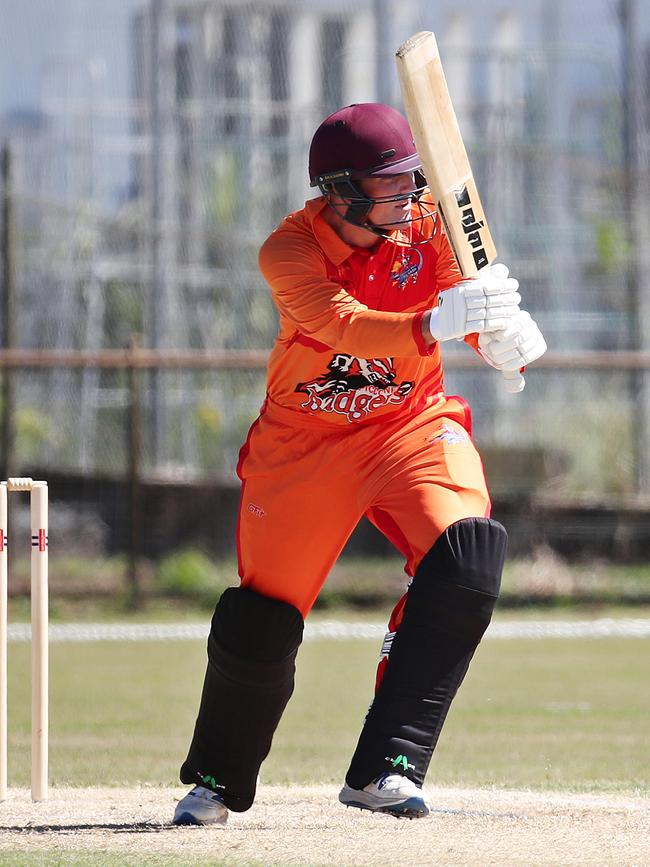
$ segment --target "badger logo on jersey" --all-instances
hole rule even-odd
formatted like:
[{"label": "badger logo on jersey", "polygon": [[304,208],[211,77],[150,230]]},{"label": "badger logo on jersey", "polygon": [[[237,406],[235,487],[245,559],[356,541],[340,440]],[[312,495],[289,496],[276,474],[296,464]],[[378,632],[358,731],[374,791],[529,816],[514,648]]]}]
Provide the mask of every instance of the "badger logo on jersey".
[{"label": "badger logo on jersey", "polygon": [[348,422],[355,422],[386,406],[403,403],[413,388],[414,382],[395,383],[396,373],[392,358],[383,358],[365,359],[340,353],[336,353],[329,362],[327,372],[312,381],[299,383],[295,390],[307,395],[307,400],[302,404],[303,408],[313,412],[318,411],[346,415]]}]

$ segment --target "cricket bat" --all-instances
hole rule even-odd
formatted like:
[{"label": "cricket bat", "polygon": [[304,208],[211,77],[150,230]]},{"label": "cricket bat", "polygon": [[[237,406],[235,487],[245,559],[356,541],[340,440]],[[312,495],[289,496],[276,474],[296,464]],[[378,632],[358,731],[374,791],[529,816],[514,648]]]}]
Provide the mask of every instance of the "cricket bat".
[{"label": "cricket bat", "polygon": [[[422,31],[407,39],[396,52],[397,65],[405,110],[427,182],[463,278],[474,277],[481,268],[492,263],[498,254],[490,233],[451,100],[434,34],[429,31]],[[517,393],[523,389],[525,382],[520,373],[504,373],[507,391]]]},{"label": "cricket bat", "polygon": [[405,110],[426,178],[447,236],[463,277],[474,277],[479,269],[493,262],[497,254],[480,200],[443,71],[436,39],[432,32],[422,31],[407,39],[396,52],[397,65]]}]

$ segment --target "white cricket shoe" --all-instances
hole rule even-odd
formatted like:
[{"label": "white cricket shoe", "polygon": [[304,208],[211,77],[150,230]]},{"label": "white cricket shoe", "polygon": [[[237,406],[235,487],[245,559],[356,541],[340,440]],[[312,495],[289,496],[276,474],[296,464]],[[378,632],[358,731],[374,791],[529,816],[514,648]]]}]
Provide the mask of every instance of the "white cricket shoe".
[{"label": "white cricket shoe", "polygon": [[402,775],[386,772],[359,791],[345,784],[339,794],[339,801],[347,806],[351,806],[376,812],[392,814],[397,817],[420,818],[428,815],[430,808],[424,798],[422,790],[413,782]]},{"label": "white cricket shoe", "polygon": [[219,794],[203,786],[195,786],[188,794],[179,801],[176,807],[173,819],[173,825],[193,825],[226,824],[228,816],[228,811]]}]

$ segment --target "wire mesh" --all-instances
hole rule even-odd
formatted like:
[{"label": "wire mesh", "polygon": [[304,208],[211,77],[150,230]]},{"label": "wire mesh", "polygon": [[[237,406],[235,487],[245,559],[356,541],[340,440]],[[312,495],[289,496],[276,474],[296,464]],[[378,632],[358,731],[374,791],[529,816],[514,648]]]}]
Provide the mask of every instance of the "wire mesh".
[{"label": "wire mesh", "polygon": [[[388,2],[252,2],[155,0],[105,5],[67,1],[47,44],[35,44],[31,93],[27,76],[19,111],[4,98],[1,134],[11,147],[15,280],[15,345],[23,348],[100,349],[127,347],[135,334],[143,346],[161,349],[265,349],[272,345],[278,321],[256,263],[258,246],[282,217],[310,196],[305,163],[310,138],[318,122],[339,104],[382,98],[400,106],[391,53],[403,38],[421,27],[437,31],[459,119],[501,257],[520,279],[526,307],[537,317],[552,349],[645,349],[648,287],[642,257],[647,202],[638,194],[648,187],[647,9],[631,2],[468,3]],[[447,381],[473,401],[477,439],[490,448],[531,448],[563,456],[538,484],[566,495],[626,493],[644,488],[633,433],[642,423],[648,388],[641,375],[582,371],[530,373],[528,390],[514,404],[502,397],[494,374],[450,370]],[[263,371],[153,371],[142,380],[143,464],[152,475],[232,476],[238,448],[263,398]],[[95,473],[124,473],[129,460],[126,434],[129,387],[123,371],[60,370],[15,372],[17,462]],[[18,42],[22,25],[10,18],[2,39],[11,59],[11,21]],[[625,27],[636,13],[637,31]]]}]

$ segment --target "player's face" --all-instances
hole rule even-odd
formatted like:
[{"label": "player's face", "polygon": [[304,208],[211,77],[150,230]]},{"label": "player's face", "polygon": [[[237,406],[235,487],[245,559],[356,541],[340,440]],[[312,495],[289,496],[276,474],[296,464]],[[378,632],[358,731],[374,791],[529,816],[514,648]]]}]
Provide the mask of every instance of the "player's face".
[{"label": "player's face", "polygon": [[[417,189],[413,173],[402,173],[383,177],[366,178],[357,182],[359,186],[367,196],[378,199],[396,196],[405,196]],[[397,201],[380,202],[374,205],[369,213],[368,218],[371,223],[377,226],[397,224],[407,219],[410,215],[411,199],[403,198]]]}]

